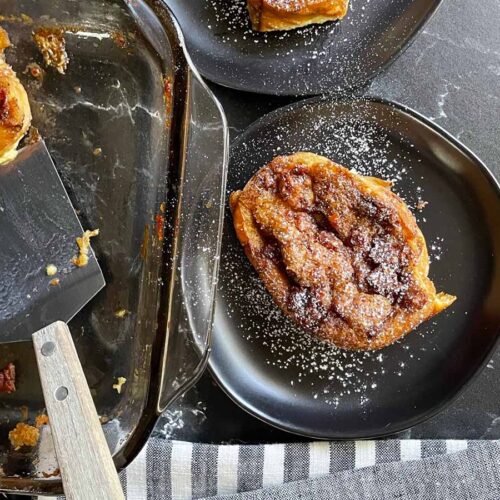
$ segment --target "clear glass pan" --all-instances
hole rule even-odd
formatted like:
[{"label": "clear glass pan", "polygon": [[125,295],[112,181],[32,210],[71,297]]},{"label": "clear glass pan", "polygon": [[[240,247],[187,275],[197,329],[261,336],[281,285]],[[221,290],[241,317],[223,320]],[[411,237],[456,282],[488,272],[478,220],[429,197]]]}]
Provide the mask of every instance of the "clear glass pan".
[{"label": "clear glass pan", "polygon": [[[33,123],[43,135],[85,229],[100,228],[100,237],[92,242],[108,286],[69,324],[118,468],[124,467],[139,452],[161,411],[196,379],[205,366],[209,346],[220,249],[228,149],[228,133],[223,111],[190,63],[178,25],[163,3],[154,1],[0,0],[0,25],[8,31],[13,46],[7,50],[7,58],[27,88],[33,111]],[[18,372],[18,389],[13,395],[0,395],[0,490],[59,494],[62,490],[58,477],[45,477],[57,468],[49,427],[44,427],[38,447],[12,450],[7,432],[26,416],[29,422],[45,409],[34,356],[30,343],[0,344],[0,363],[14,361]],[[40,27],[62,28],[70,61],[65,75],[44,66],[31,34]],[[41,81],[31,76],[28,64],[39,63],[44,73]],[[120,394],[112,387],[118,376],[127,378]]]}]

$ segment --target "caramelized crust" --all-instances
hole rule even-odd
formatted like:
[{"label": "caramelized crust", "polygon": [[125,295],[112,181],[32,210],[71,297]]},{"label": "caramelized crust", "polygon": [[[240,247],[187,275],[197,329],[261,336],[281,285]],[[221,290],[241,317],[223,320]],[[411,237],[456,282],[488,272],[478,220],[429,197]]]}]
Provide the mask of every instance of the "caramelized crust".
[{"label": "caramelized crust", "polygon": [[259,31],[288,30],[311,24],[341,19],[346,15],[348,7],[348,0],[248,0],[247,4],[253,29]]},{"label": "caramelized crust", "polygon": [[257,172],[242,191],[231,193],[230,202],[237,236],[247,256],[277,304],[285,313],[313,334],[342,348],[354,350],[372,350],[387,346],[451,304],[456,297],[442,293],[437,294],[434,285],[428,277],[429,261],[425,240],[411,212],[402,200],[390,190],[390,183],[376,178],[357,175],[325,158],[311,153],[298,153],[293,155],[278,157]]},{"label": "caramelized crust", "polygon": [[7,162],[15,157],[18,144],[29,128],[31,121],[31,113],[27,93],[13,70],[5,61],[3,51],[10,45],[7,33],[0,27],[0,164]]}]

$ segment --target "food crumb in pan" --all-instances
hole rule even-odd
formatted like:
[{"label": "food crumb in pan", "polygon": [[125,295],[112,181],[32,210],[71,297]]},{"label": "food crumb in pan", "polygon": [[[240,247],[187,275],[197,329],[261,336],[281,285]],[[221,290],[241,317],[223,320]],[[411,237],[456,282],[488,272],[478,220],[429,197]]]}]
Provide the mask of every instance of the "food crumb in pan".
[{"label": "food crumb in pan", "polygon": [[39,81],[42,81],[45,73],[43,69],[41,68],[39,64],[32,62],[34,63],[29,63],[24,71],[25,74],[29,74],[30,75],[34,78]]},{"label": "food crumb in pan", "polygon": [[35,427],[38,428],[42,427],[44,425],[48,425],[49,423],[49,418],[47,414],[43,414],[44,413],[37,415],[37,417],[35,419]]},{"label": "food crumb in pan", "polygon": [[89,259],[90,243],[90,238],[99,235],[99,228],[91,231],[87,230],[83,233],[82,237],[77,237],[76,241],[79,248],[79,254],[73,258],[72,263],[78,267],[85,267],[88,263]]},{"label": "food crumb in pan", "polygon": [[44,478],[48,478],[61,476],[60,475],[60,470],[61,469],[57,468],[53,470],[55,471],[49,472],[42,471],[42,474]]},{"label": "food crumb in pan", "polygon": [[24,146],[28,146],[36,143],[40,141],[41,140],[41,136],[38,129],[34,126],[30,126],[28,133],[23,140],[23,144]]},{"label": "food crumb in pan", "polygon": [[33,37],[36,44],[43,57],[45,65],[48,67],[54,67],[59,73],[64,74],[68,66],[69,60],[65,47],[66,45],[63,29],[59,28],[40,28],[33,33]]},{"label": "food crumb in pan", "polygon": [[81,94],[82,90],[80,86],[74,86],[73,89],[74,91],[77,95]]},{"label": "food crumb in pan", "polygon": [[54,276],[58,271],[57,267],[53,264],[48,264],[46,267],[46,272],[47,276]]},{"label": "food crumb in pan", "polygon": [[128,46],[128,42],[126,37],[124,33],[120,31],[113,31],[110,33],[110,37],[116,45],[120,48],[127,48]]},{"label": "food crumb in pan", "polygon": [[121,394],[122,387],[126,382],[127,379],[124,377],[117,377],[117,383],[115,384],[113,384],[112,388],[116,390],[118,394]]},{"label": "food crumb in pan", "polygon": [[121,319],[129,315],[130,313],[131,312],[126,309],[123,308],[116,310],[114,314],[115,317]]},{"label": "food crumb in pan", "polygon": [[60,284],[60,280],[59,278],[55,278],[51,280],[50,279],[49,285],[52,286],[58,286]]},{"label": "food crumb in pan", "polygon": [[93,155],[97,157],[102,155],[102,148],[98,147],[96,147],[93,151]]},{"label": "food crumb in pan", "polygon": [[23,446],[28,446],[32,447],[36,445],[38,441],[40,435],[39,430],[35,427],[22,422],[17,423],[15,428],[10,431],[8,436],[11,444],[15,449],[17,449]]},{"label": "food crumb in pan", "polygon": [[16,374],[15,365],[10,361],[4,368],[0,370],[0,393],[4,393],[9,394],[14,393],[16,390],[15,382],[16,378]]}]

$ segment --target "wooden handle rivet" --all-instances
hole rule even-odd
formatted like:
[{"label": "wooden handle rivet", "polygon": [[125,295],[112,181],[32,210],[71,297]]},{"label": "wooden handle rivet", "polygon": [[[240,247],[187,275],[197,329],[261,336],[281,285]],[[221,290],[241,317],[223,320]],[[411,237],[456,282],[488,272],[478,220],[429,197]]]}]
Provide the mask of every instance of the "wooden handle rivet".
[{"label": "wooden handle rivet", "polygon": [[55,392],[55,398],[59,401],[64,401],[67,397],[69,392],[67,388],[65,386],[61,386],[57,388]]},{"label": "wooden handle rivet", "polygon": [[46,357],[50,356],[55,352],[56,346],[54,342],[48,341],[42,345],[41,351],[42,355],[46,356]]}]

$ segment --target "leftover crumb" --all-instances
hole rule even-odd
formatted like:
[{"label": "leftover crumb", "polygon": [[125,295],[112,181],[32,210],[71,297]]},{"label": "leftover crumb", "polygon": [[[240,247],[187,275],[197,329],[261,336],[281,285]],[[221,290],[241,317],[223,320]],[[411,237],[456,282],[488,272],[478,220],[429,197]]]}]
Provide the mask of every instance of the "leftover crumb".
[{"label": "leftover crumb", "polygon": [[53,472],[49,473],[49,472],[42,471],[42,474],[44,478],[48,478],[60,476],[60,470],[59,468],[55,468]]},{"label": "leftover crumb", "polygon": [[33,447],[37,444],[39,437],[39,431],[36,427],[20,422],[10,431],[8,436],[11,444],[15,449],[17,449],[23,446],[29,446]]},{"label": "leftover crumb", "polygon": [[26,146],[34,144],[40,141],[41,140],[41,136],[38,129],[36,127],[32,126],[31,126],[28,132],[28,133],[24,139],[24,145]]},{"label": "leftover crumb", "polygon": [[213,202],[214,201],[210,200],[205,204],[205,206],[207,209],[211,209],[213,206]]},{"label": "leftover crumb", "polygon": [[39,81],[42,81],[44,76],[44,71],[40,66],[39,64],[35,63],[29,63],[26,67],[24,73],[31,75],[34,78]]},{"label": "leftover crumb", "polygon": [[115,317],[121,319],[125,317],[130,314],[130,311],[127,310],[122,308],[123,309],[118,309],[114,314]]},{"label": "leftover crumb", "polygon": [[52,286],[58,286],[60,284],[60,280],[59,278],[55,278],[51,280],[50,279],[49,285]]},{"label": "leftover crumb", "polygon": [[98,147],[93,150],[93,155],[96,156],[101,156],[102,154],[102,148]]},{"label": "leftover crumb", "polygon": [[47,414],[39,414],[35,419],[35,427],[38,428],[42,427],[43,425],[47,425],[49,422],[49,418]]},{"label": "leftover crumb", "polygon": [[166,211],[166,204],[167,203],[164,202],[160,203],[160,211],[161,213],[165,213]]},{"label": "leftover crumb", "polygon": [[113,31],[109,34],[111,38],[119,48],[126,48],[128,45],[127,39],[123,33],[119,31]]},{"label": "leftover crumb", "polygon": [[416,209],[420,211],[424,209],[428,204],[428,202],[420,199],[417,201],[416,208]]},{"label": "leftover crumb", "polygon": [[17,390],[15,384],[16,374],[15,365],[10,361],[4,368],[0,370],[0,393],[6,393],[8,394],[13,393]]},{"label": "leftover crumb", "polygon": [[75,86],[73,89],[75,93],[79,95],[80,93],[81,95],[82,90],[80,86]]},{"label": "leftover crumb", "polygon": [[57,267],[55,265],[51,264],[50,264],[46,266],[46,272],[47,276],[54,276],[58,271]]},{"label": "leftover crumb", "polygon": [[80,267],[84,267],[88,264],[89,258],[90,242],[90,238],[99,235],[99,228],[91,231],[87,230],[83,233],[82,237],[77,237],[76,241],[79,248],[79,255],[74,257],[72,261],[75,266]]},{"label": "leftover crumb", "polygon": [[124,377],[118,377],[117,379],[117,383],[112,386],[117,392],[118,394],[122,394],[121,393],[122,386],[126,383],[126,378]]},{"label": "leftover crumb", "polygon": [[33,37],[36,44],[43,57],[45,65],[48,67],[54,67],[59,73],[64,74],[68,65],[69,59],[65,49],[66,43],[64,37],[64,31],[59,28],[41,28],[33,33]]}]

